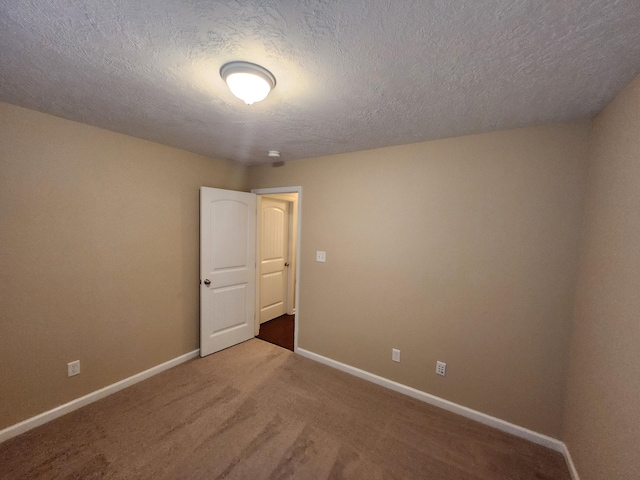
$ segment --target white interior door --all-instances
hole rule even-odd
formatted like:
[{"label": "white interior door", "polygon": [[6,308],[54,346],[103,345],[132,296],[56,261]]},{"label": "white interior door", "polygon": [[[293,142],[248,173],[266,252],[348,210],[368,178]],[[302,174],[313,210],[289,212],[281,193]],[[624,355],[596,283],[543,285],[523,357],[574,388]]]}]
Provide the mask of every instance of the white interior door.
[{"label": "white interior door", "polygon": [[260,275],[259,296],[259,322],[263,323],[286,313],[287,309],[289,255],[289,214],[290,202],[280,199],[262,196],[261,200],[260,213],[260,237],[259,260]]},{"label": "white interior door", "polygon": [[201,310],[200,315],[200,355],[205,356],[254,337],[255,293],[256,208],[256,194],[202,187],[200,191],[201,204],[200,287]]}]

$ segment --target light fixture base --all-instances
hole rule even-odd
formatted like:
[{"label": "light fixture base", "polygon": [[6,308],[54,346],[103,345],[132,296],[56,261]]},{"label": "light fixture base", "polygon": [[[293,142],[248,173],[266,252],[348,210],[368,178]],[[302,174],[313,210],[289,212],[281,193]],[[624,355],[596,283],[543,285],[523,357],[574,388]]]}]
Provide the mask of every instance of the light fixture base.
[{"label": "light fixture base", "polygon": [[220,70],[220,75],[227,84],[234,95],[243,100],[249,105],[257,101],[263,100],[276,85],[276,80],[272,73],[263,67],[249,62],[239,61],[235,61],[224,64]]}]

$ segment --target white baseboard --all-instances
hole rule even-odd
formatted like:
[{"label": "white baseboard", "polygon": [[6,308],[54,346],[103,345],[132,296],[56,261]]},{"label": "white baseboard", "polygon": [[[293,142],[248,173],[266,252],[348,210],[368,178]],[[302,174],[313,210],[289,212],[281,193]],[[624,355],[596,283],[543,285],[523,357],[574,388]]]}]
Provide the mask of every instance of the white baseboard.
[{"label": "white baseboard", "polygon": [[[572,480],[580,480],[568,449],[564,442],[469,408],[371,373],[331,359],[301,348],[297,348],[296,353],[302,356],[395,391],[489,426],[550,448],[563,454],[568,466]],[[151,377],[180,364],[199,356],[199,349],[185,354],[86,395],[4,429],[0,431],[0,443],[114,393]]]},{"label": "white baseboard", "polygon": [[564,442],[503,420],[452,402],[405,385],[357,368],[320,355],[298,347],[295,352],[305,357],[363,379],[451,412],[530,441],[559,452],[564,455],[573,480],[579,480],[575,467],[572,461],[567,447]]},{"label": "white baseboard", "polygon": [[0,443],[57,418],[80,408],[121,390],[151,377],[173,367],[199,356],[199,350],[195,350],[168,361],[103,388],[71,401],[67,403],[6,428],[0,431]]},{"label": "white baseboard", "polygon": [[566,444],[563,443],[564,448],[562,453],[563,453],[570,473],[572,480],[580,480],[577,470],[571,456],[568,448]]}]

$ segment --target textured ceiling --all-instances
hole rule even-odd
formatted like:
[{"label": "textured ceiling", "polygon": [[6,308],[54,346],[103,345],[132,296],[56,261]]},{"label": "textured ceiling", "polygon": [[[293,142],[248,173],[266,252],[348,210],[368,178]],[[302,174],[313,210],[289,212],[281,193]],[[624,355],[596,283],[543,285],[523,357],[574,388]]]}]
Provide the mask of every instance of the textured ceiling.
[{"label": "textured ceiling", "polygon": [[[435,0],[427,1],[353,0],[342,2],[323,0],[280,1],[268,0],[207,1],[203,0],[0,0],[0,100],[203,154],[246,163],[270,162],[265,152],[278,149],[287,160],[401,144],[486,131],[574,119],[594,115],[640,71],[640,0]],[[224,62],[241,59],[263,65],[275,75],[278,85],[265,101],[248,107],[231,95],[218,73]]]}]

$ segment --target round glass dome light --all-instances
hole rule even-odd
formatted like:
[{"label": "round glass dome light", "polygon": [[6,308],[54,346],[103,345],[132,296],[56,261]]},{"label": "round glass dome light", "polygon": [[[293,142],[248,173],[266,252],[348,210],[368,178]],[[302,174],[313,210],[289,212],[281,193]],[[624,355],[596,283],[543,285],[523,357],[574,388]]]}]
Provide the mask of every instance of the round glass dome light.
[{"label": "round glass dome light", "polygon": [[275,77],[266,69],[258,65],[247,62],[230,62],[221,67],[220,74],[227,84],[232,93],[249,105],[264,100],[276,83]]}]

